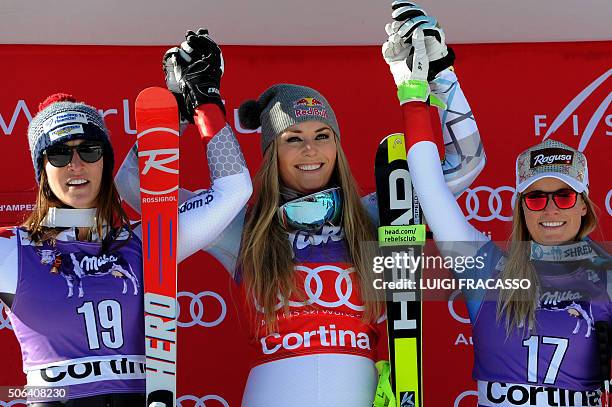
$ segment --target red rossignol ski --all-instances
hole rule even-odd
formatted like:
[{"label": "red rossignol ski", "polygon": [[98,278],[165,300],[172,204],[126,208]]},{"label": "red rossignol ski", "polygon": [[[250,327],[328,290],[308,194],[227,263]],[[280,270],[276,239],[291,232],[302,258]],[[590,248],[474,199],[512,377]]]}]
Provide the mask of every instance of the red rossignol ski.
[{"label": "red rossignol ski", "polygon": [[179,114],[174,96],[167,89],[152,87],[144,90],[137,96],[135,111],[137,130],[142,221],[142,241],[143,253],[145,332],[147,407],[174,407],[176,402],[176,372],[177,336],[176,296],[177,288],[177,236],[179,161]]}]

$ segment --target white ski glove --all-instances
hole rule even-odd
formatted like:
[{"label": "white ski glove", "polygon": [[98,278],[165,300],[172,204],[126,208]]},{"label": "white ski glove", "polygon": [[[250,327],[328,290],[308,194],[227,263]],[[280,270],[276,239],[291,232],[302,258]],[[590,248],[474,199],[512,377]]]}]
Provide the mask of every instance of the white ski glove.
[{"label": "white ski glove", "polygon": [[433,80],[438,73],[449,67],[454,63],[455,55],[452,49],[446,45],[444,32],[435,17],[427,15],[423,9],[414,3],[404,0],[397,0],[392,3],[392,17],[395,21],[391,25],[390,30],[395,32],[409,44],[411,43],[411,37],[416,28],[421,28],[425,35],[425,44],[428,58],[430,62],[428,76],[429,81]]},{"label": "white ski glove", "polygon": [[[382,49],[383,57],[389,66],[398,90],[398,98],[401,104],[417,101],[420,102],[429,102],[430,90],[427,78],[429,63],[427,56],[424,39],[424,33],[419,27],[411,34],[412,44],[406,44],[403,40],[397,33],[393,32],[389,35],[388,40],[383,44]],[[412,68],[411,70],[408,65],[408,59],[410,59]],[[390,29],[390,23],[385,27]]]}]

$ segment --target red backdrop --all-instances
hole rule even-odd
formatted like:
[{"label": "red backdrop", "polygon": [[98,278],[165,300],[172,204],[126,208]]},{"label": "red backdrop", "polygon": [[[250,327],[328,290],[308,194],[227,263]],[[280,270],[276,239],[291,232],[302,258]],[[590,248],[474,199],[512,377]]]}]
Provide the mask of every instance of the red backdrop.
[{"label": "red backdrop", "polygon": [[[591,196],[600,209],[601,227],[593,236],[602,241],[612,222],[612,190],[608,171],[612,125],[610,102],[612,95],[612,42],[587,43],[456,45],[456,70],[475,115],[488,156],[488,165],[469,191],[458,200],[477,228],[499,240],[507,239],[514,178],[514,159],[520,151],[541,140],[556,118],[564,111],[570,113],[552,136],[576,148],[582,143],[590,163]],[[3,93],[0,103],[0,174],[0,224],[15,224],[31,206],[36,186],[25,134],[29,119],[37,110],[37,104],[52,92],[69,92],[104,111],[115,149],[116,161],[120,163],[135,139],[132,103],[141,88],[164,85],[160,62],[164,47],[58,46],[5,46],[0,46],[4,74]],[[245,132],[235,123],[236,109],[243,100],[256,97],[269,85],[280,82],[305,84],[320,90],[333,105],[341,127],[342,143],[364,194],[374,190],[373,161],[378,141],[389,133],[403,131],[392,79],[377,47],[259,47],[225,46],[226,71],[222,86],[230,122],[234,127],[252,174],[256,173],[261,157],[258,135]],[[192,407],[199,400],[209,406],[239,406],[247,372],[246,338],[237,322],[232,282],[222,267],[202,251],[180,264],[179,285],[182,323],[188,325],[179,330],[179,392],[184,407]],[[458,301],[427,303],[425,313],[425,399],[430,406],[475,406],[475,384],[471,379],[472,356],[471,333],[464,304]],[[191,189],[206,188],[208,180],[204,151],[193,128],[181,138],[181,186]],[[0,386],[24,384],[19,348],[4,314],[0,313]],[[191,297],[196,297],[190,311]]]}]

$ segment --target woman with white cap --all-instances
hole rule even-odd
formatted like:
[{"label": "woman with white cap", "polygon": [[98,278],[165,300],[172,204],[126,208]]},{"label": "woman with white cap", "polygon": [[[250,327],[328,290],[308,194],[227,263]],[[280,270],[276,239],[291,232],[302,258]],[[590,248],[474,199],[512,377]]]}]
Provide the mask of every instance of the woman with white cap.
[{"label": "woman with white cap", "polygon": [[[609,370],[609,357],[606,350],[601,356],[595,325],[600,320],[601,335],[607,336],[607,325],[612,322],[612,308],[607,288],[607,271],[611,265],[608,253],[588,237],[597,225],[597,218],[589,194],[587,161],[584,154],[562,143],[549,139],[522,152],[516,160],[516,193],[509,250],[506,254],[485,236],[468,223],[444,181],[428,115],[428,67],[438,45],[435,19],[430,17],[415,19],[407,11],[417,6],[403,2],[404,16],[395,11],[388,40],[383,46],[383,54],[395,79],[406,125],[410,130],[408,160],[412,181],[428,223],[441,250],[447,254],[482,257],[485,267],[472,269],[458,276],[475,278],[489,289],[464,290],[472,324],[475,360],[473,376],[478,382],[478,406],[602,406],[600,356]],[[513,280],[527,282],[519,289],[508,289],[506,283]]]},{"label": "woman with white cap", "polygon": [[[0,240],[0,298],[9,309],[8,315],[22,352],[24,372],[27,376],[28,402],[36,406],[103,407],[128,407],[145,405],[145,355],[141,225],[131,225],[123,209],[113,178],[114,157],[108,131],[98,110],[65,94],[55,94],[43,102],[27,131],[38,188],[35,209],[21,226],[3,230]],[[252,190],[250,176],[232,130],[225,122],[218,98],[200,99],[199,108],[189,112],[204,123],[201,127],[202,136],[208,139],[207,157],[211,178],[211,189],[187,201],[179,212],[177,260],[181,261],[214,240],[246,203]],[[202,58],[198,64],[215,64],[210,59]],[[219,81],[221,75],[209,79]]]}]

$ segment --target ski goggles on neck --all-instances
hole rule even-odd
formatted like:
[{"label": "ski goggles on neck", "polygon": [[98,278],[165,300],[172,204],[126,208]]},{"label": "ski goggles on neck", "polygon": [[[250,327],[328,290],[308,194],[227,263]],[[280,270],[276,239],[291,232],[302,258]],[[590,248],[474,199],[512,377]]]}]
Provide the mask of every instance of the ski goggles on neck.
[{"label": "ski goggles on neck", "polygon": [[551,197],[555,205],[560,209],[570,209],[576,205],[578,193],[571,189],[566,188],[551,192],[546,192],[538,190],[527,193],[522,196],[525,206],[532,211],[541,211],[545,209]]},{"label": "ski goggles on neck", "polygon": [[340,187],[334,187],[292,200],[278,207],[277,214],[280,222],[287,231],[302,231],[319,232],[324,225],[332,226],[340,226],[342,218],[342,196]]},{"label": "ski goggles on neck", "polygon": [[46,149],[44,153],[49,163],[55,167],[64,167],[71,163],[75,150],[81,160],[87,163],[94,163],[102,158],[104,151],[103,145],[101,142],[93,141],[87,141],[75,146],[71,146],[64,144],[56,144]]}]

